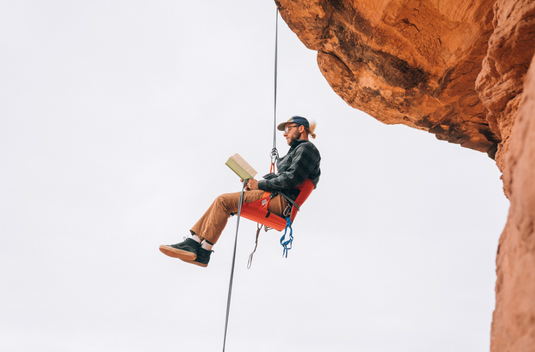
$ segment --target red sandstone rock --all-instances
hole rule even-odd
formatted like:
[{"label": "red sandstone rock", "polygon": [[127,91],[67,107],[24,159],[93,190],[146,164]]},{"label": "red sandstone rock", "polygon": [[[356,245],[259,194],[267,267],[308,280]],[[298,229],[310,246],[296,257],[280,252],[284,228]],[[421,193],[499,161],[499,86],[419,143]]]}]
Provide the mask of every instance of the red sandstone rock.
[{"label": "red sandstone rock", "polygon": [[530,62],[535,52],[535,2],[531,0],[498,0],[494,6],[494,18],[493,23],[494,31],[489,41],[489,48],[486,56],[483,61],[482,70],[477,79],[476,86],[484,105],[488,109],[487,119],[494,133],[503,141],[499,147],[496,161],[503,173],[505,166],[504,161],[508,145],[508,141],[522,94],[523,81]]},{"label": "red sandstone rock", "polygon": [[493,155],[500,138],[493,132],[486,119],[487,112],[475,89],[475,80],[481,69],[481,63],[487,51],[487,43],[492,31],[492,0],[475,1],[453,0],[447,2],[424,0],[364,0],[358,1],[330,0],[304,0],[298,1],[282,0],[278,2],[282,17],[308,48],[318,51],[318,63],[321,71],[333,89],[350,105],[369,114],[386,124],[403,124],[433,133],[440,139],[455,143]]},{"label": "red sandstone rock", "polygon": [[437,138],[488,153],[504,173],[504,190],[511,202],[507,225],[501,237],[497,260],[496,304],[492,325],[491,348],[493,352],[535,352],[535,46],[535,0],[305,0],[278,0],[277,4],[284,20],[308,48],[318,51],[318,64],[322,73],[335,92],[350,105],[388,124],[403,124],[436,134]]},{"label": "red sandstone rock", "polygon": [[524,91],[510,138],[509,149],[507,156],[507,166],[504,176],[504,185],[507,190],[511,204],[507,225],[501,237],[497,260],[496,307],[493,318],[491,351],[517,351],[526,352],[535,350],[535,163],[535,57],[534,57],[524,85]]}]

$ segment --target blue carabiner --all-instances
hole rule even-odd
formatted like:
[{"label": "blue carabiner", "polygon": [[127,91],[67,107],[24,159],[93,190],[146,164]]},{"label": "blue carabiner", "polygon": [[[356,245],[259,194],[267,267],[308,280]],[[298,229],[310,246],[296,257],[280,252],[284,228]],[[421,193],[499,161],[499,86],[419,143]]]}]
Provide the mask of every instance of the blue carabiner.
[{"label": "blue carabiner", "polygon": [[[292,232],[293,234],[293,230],[292,230],[290,217],[289,215],[286,219],[287,222],[284,234],[280,239],[280,243],[283,247],[283,257],[287,259],[288,252],[292,247],[293,237]],[[288,234],[289,238],[290,239],[284,240],[287,234],[288,227],[290,229],[289,236]]]}]

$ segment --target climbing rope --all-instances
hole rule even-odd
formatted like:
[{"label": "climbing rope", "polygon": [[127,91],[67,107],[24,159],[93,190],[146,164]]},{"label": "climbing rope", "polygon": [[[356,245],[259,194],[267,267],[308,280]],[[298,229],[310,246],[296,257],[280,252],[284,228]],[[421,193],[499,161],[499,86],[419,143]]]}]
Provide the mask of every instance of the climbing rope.
[{"label": "climbing rope", "polygon": [[278,23],[279,13],[277,7],[276,13],[275,36],[275,47],[274,70],[274,112],[273,116],[274,120],[273,125],[273,147],[271,153],[271,160],[270,173],[275,173],[275,163],[279,156],[276,146],[277,114],[277,79],[278,73],[277,75],[278,57]]},{"label": "climbing rope", "polygon": [[[226,340],[227,334],[231,300],[235,262],[237,247],[237,243],[239,228],[239,223],[241,215],[241,211],[243,200],[243,195],[248,179],[244,179],[242,190],[240,196],[237,217],[237,222],[232,263],[230,280],[229,285],[225,323],[223,347],[223,352],[225,352]],[[275,164],[279,155],[276,146],[276,130],[277,98],[277,72],[278,50],[278,21],[279,13],[277,7],[276,14],[275,47],[274,79],[274,123],[273,144],[273,148],[271,152],[271,161],[270,172],[275,173]],[[250,262],[247,266],[250,267]]]},{"label": "climbing rope", "polygon": [[225,351],[226,340],[228,323],[230,309],[233,281],[235,262],[236,255],[237,243],[239,228],[239,223],[241,214],[241,210],[243,201],[243,196],[244,192],[248,179],[243,180],[243,185],[242,190],[240,196],[238,209],[237,220],[236,232],[235,237],[233,257],[232,263],[230,280],[229,285],[226,314],[224,335],[223,352]]}]

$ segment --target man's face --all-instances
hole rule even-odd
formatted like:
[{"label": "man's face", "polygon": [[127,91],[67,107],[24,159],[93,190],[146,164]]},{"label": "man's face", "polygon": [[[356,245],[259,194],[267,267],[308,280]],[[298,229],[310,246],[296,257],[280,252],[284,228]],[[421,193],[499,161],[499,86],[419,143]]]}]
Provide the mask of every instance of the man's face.
[{"label": "man's face", "polygon": [[301,125],[292,124],[294,125],[286,125],[284,136],[287,140],[287,144],[290,145],[294,142],[293,141],[299,138],[301,134],[299,131],[299,126]]}]

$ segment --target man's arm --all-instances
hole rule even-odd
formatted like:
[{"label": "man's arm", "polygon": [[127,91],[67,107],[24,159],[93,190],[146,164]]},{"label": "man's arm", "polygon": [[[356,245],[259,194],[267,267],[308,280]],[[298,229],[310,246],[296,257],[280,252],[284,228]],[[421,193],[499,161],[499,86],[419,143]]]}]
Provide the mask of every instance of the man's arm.
[{"label": "man's arm", "polygon": [[313,144],[305,143],[301,143],[296,149],[293,155],[293,159],[291,165],[285,170],[281,172],[275,177],[268,180],[263,180],[257,181],[255,186],[260,190],[271,191],[281,191],[293,188],[304,182],[318,164],[320,156]]}]

